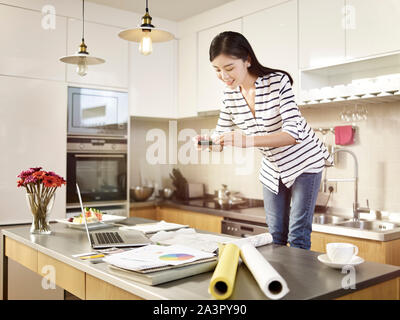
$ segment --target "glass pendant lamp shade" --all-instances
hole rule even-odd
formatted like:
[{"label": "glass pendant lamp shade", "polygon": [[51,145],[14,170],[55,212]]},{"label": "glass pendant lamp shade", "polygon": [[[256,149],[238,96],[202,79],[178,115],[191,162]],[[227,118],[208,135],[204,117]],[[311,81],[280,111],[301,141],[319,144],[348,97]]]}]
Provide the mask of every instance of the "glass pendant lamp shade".
[{"label": "glass pendant lamp shade", "polygon": [[88,65],[93,65],[105,63],[105,60],[101,58],[90,56],[87,51],[87,47],[84,40],[84,0],[82,2],[83,7],[82,10],[82,41],[79,47],[79,51],[76,54],[62,57],[59,60],[62,62],[69,64],[73,64],[77,65],[76,71],[78,75],[83,76],[87,74],[88,69]]},{"label": "glass pendant lamp shade", "polygon": [[174,35],[167,31],[162,29],[158,28],[151,24],[152,18],[149,14],[148,8],[148,4],[147,0],[146,1],[146,12],[142,19],[142,23],[139,27],[131,29],[122,30],[118,35],[121,38],[128,41],[140,43],[139,50],[142,54],[147,55],[152,52],[152,43],[157,42],[164,42],[169,41],[174,39]]}]

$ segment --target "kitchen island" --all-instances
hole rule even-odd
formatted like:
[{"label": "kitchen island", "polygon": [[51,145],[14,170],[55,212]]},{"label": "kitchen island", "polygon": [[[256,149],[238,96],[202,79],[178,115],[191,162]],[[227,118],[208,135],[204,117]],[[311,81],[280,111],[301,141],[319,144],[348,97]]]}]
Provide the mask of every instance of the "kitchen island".
[{"label": "kitchen island", "polygon": [[[7,281],[7,265],[8,259],[12,259],[39,274],[48,276],[49,266],[54,267],[56,284],[81,299],[135,299],[208,300],[213,298],[208,292],[208,286],[213,272],[205,273],[155,286],[149,286],[110,274],[105,263],[94,264],[71,256],[80,253],[92,252],[85,231],[68,228],[61,223],[52,224],[52,235],[30,235],[28,226],[24,226],[2,231],[2,237],[3,249],[2,253],[3,265],[3,296],[6,300],[8,286],[14,285]],[[399,299],[400,293],[400,267],[372,262],[366,262],[356,267],[355,272],[355,289],[350,288],[344,289],[342,283],[349,275],[323,265],[317,258],[320,253],[271,244],[257,248],[287,282],[290,292],[283,299]],[[255,300],[267,299],[261,291],[252,275],[245,265],[241,263],[238,268],[236,282],[231,299]],[[154,222],[154,221],[137,218],[128,218],[134,223]],[[117,229],[113,227],[108,230]]]}]

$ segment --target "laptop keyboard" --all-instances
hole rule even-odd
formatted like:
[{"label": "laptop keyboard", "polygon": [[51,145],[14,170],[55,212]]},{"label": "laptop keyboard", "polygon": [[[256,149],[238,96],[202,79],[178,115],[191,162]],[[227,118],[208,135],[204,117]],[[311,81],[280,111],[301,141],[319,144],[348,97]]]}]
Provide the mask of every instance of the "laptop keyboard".
[{"label": "laptop keyboard", "polygon": [[112,243],[110,244],[117,243],[124,243],[123,239],[122,239],[118,233],[119,232],[103,232],[99,233],[96,233],[94,234],[96,237],[98,244],[107,244]]}]

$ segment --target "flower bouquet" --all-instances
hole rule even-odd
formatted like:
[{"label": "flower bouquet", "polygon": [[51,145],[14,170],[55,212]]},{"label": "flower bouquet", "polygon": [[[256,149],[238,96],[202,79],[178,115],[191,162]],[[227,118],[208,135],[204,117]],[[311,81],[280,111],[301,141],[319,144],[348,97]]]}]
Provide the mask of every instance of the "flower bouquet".
[{"label": "flower bouquet", "polygon": [[66,184],[65,180],[54,172],[50,171],[49,172],[42,170],[42,167],[37,167],[21,172],[17,177],[20,179],[17,181],[18,187],[25,187],[26,191],[26,199],[33,216],[33,221],[30,232],[38,234],[50,234],[51,232],[48,220],[50,212],[54,203],[55,195],[55,191],[64,184]]}]

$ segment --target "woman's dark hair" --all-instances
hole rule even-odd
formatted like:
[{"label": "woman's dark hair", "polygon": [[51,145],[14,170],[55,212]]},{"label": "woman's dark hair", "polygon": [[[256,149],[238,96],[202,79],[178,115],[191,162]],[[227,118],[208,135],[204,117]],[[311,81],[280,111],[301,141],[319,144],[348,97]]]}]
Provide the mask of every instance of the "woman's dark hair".
[{"label": "woman's dark hair", "polygon": [[240,33],[235,32],[231,31],[226,31],[219,34],[212,40],[209,51],[209,58],[212,62],[218,55],[223,54],[237,58],[245,61],[250,58],[251,65],[248,69],[249,73],[253,75],[261,77],[269,74],[275,72],[281,72],[287,75],[292,85],[293,84],[293,80],[289,73],[282,70],[269,68],[264,66],[259,63],[251,46],[247,39]]}]

